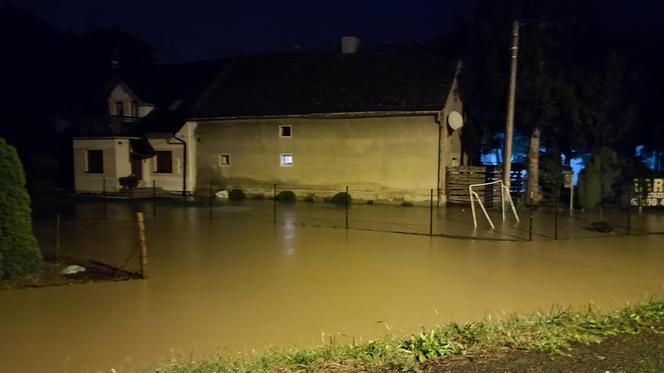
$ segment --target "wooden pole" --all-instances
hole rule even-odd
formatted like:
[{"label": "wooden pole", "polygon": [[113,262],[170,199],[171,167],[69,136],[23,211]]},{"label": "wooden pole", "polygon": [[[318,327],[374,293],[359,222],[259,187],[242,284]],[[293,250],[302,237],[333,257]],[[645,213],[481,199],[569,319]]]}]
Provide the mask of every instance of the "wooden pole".
[{"label": "wooden pole", "polygon": [[349,226],[349,197],[350,199],[349,192],[349,188],[347,185],[345,191],[346,191],[345,200],[345,229],[348,230]]},{"label": "wooden pole", "polygon": [[213,195],[212,182],[210,182],[209,185],[209,220],[212,220],[213,218]]},{"label": "wooden pole", "polygon": [[510,185],[512,149],[513,129],[514,125],[515,105],[517,70],[517,65],[519,42],[519,20],[514,20],[512,26],[511,64],[508,97],[505,133],[505,142],[503,158],[504,159],[503,180],[504,185],[510,190]]},{"label": "wooden pole", "polygon": [[142,212],[136,212],[138,235],[139,258],[140,264],[140,275],[142,278],[146,278],[147,256],[147,249],[145,235],[144,217]]},{"label": "wooden pole", "polygon": [[55,252],[55,256],[56,262],[59,258],[60,248],[60,234],[61,218],[60,213],[56,213],[56,233]]},{"label": "wooden pole", "polygon": [[558,190],[556,196],[555,205],[554,226],[554,240],[558,240],[558,227],[559,209],[560,191],[560,187],[558,187]]},{"label": "wooden pole", "polygon": [[432,236],[433,234],[433,189],[430,189],[430,200],[429,223],[429,235]]},{"label": "wooden pole", "polygon": [[628,186],[628,190],[627,211],[627,221],[626,226],[627,224],[626,230],[626,234],[629,235],[631,234],[631,205],[632,191],[633,183],[629,183]]},{"label": "wooden pole", "polygon": [[156,217],[157,214],[156,209],[156,180],[153,179],[152,182],[152,203],[153,213],[153,217]]},{"label": "wooden pole", "polygon": [[277,184],[273,184],[273,224],[276,224],[277,218]]},{"label": "wooden pole", "polygon": [[533,225],[533,216],[532,209],[531,207],[529,214],[529,236],[528,240],[531,241],[532,241]]}]

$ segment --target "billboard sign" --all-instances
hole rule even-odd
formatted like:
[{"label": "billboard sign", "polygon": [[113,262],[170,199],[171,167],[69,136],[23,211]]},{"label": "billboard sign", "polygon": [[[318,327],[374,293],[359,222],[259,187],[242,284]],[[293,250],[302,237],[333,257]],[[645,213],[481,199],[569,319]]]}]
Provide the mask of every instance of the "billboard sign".
[{"label": "billboard sign", "polygon": [[633,206],[654,207],[664,207],[664,177],[653,177],[651,178],[634,178],[632,182],[632,197],[629,203]]}]

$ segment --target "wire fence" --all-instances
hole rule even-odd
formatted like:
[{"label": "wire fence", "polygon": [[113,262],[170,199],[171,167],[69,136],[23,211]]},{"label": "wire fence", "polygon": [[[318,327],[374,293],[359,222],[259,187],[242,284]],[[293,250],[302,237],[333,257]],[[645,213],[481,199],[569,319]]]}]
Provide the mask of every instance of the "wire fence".
[{"label": "wire fence", "polygon": [[112,203],[99,203],[84,209],[52,209],[37,211],[33,219],[33,229],[44,257],[53,260],[74,260],[78,262],[87,262],[98,266],[102,266],[114,271],[122,271],[130,274],[143,275],[142,256],[139,233],[139,227],[135,213],[127,213],[127,209]]},{"label": "wire fence", "polygon": [[[267,224],[383,232],[464,239],[500,241],[530,241],[584,239],[625,235],[664,234],[664,209],[647,205],[648,194],[637,195],[620,194],[612,201],[605,201],[596,209],[587,212],[580,209],[574,197],[570,209],[570,189],[561,189],[561,193],[547,193],[540,206],[533,208],[518,202],[519,196],[514,196],[519,222],[507,211],[503,214],[497,199],[484,200],[488,216],[494,225],[493,229],[484,215],[480,213],[475,226],[469,204],[444,204],[439,190],[431,188],[395,192],[363,186],[343,185],[316,189],[284,184],[270,184],[232,187],[210,184],[193,198],[170,197],[150,191],[133,198],[120,199],[71,197],[68,202],[55,207],[35,210],[34,229],[44,255],[51,258],[71,258],[83,261],[90,261],[130,273],[143,273],[144,255],[141,250],[140,231],[136,213],[143,212],[155,232],[159,232],[168,216],[184,221],[214,221],[222,225],[230,221],[250,224]],[[349,199],[340,198],[347,192]]]}]

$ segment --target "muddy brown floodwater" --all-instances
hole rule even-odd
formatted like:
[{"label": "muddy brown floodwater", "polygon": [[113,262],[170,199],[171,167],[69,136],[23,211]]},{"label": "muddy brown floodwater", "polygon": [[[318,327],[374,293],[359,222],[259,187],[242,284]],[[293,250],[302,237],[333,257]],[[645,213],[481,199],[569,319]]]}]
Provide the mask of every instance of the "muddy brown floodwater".
[{"label": "muddy brown floodwater", "polygon": [[[146,223],[150,256],[148,279],[0,292],[0,372],[81,372],[103,370],[124,365],[149,370],[176,351],[196,359],[219,351],[228,352],[270,346],[309,345],[319,343],[322,335],[335,335],[338,342],[365,340],[386,333],[406,334],[428,326],[453,320],[461,322],[487,317],[503,317],[505,313],[547,310],[554,304],[580,306],[591,302],[603,308],[616,308],[650,295],[664,295],[664,236],[614,237],[560,241],[514,242],[469,241],[410,235],[289,225],[287,216],[277,225],[246,213],[252,206],[228,207],[209,222],[205,208],[163,208],[156,220],[148,216]],[[126,229],[110,224],[103,231],[79,230],[65,236],[66,243],[98,242],[132,244]],[[132,214],[129,207],[116,203],[109,213],[121,220]],[[73,211],[79,217],[100,207],[90,204]]]}]

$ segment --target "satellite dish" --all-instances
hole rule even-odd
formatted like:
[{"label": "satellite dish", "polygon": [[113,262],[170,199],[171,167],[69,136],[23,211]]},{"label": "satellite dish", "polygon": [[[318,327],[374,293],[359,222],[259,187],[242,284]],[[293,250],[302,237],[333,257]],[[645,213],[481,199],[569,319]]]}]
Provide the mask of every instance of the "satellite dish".
[{"label": "satellite dish", "polygon": [[458,112],[456,111],[452,111],[448,116],[448,123],[451,129],[456,130],[460,129],[463,125],[463,119],[462,115]]}]

